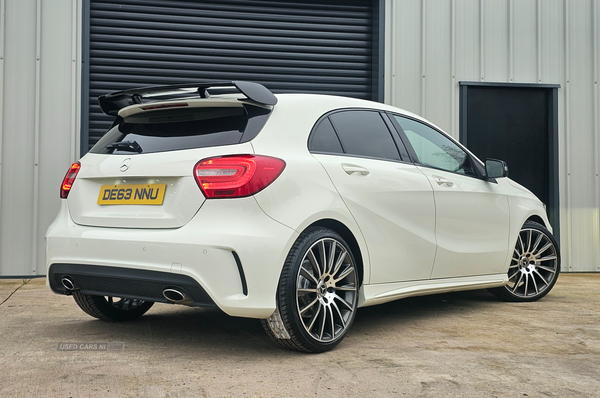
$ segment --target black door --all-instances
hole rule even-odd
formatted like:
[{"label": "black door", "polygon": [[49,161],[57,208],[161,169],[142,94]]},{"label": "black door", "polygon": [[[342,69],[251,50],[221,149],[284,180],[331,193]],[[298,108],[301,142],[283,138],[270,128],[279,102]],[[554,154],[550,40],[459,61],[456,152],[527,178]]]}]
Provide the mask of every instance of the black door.
[{"label": "black door", "polygon": [[535,195],[547,205],[548,217],[558,235],[558,160],[557,91],[560,85],[515,84],[468,82],[461,82],[461,123],[460,139],[479,159],[494,158],[506,161],[509,167],[510,178],[531,190]]}]

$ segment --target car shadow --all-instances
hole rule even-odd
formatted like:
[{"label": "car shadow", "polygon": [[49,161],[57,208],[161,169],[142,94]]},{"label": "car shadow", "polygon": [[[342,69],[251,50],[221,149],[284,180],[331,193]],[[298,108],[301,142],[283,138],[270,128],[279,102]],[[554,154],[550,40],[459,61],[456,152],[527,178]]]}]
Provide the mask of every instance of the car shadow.
[{"label": "car shadow", "polygon": [[464,310],[476,312],[484,311],[492,305],[502,302],[486,290],[473,290],[405,298],[382,304],[362,308],[358,311],[352,328],[367,333],[369,328],[376,329],[385,326],[400,326],[410,328],[411,322],[415,322],[441,316],[450,318],[458,314],[464,314]]},{"label": "car shadow", "polygon": [[[273,358],[292,355],[303,355],[279,347],[268,338],[263,329],[260,321],[255,319],[231,317],[218,310],[210,310],[167,305],[155,305],[148,313],[136,321],[126,322],[106,322],[84,317],[65,324],[55,325],[54,333],[70,335],[72,339],[93,339],[98,341],[125,342],[126,351],[153,351],[179,353],[192,356],[215,355],[238,358],[255,355]],[[498,300],[484,290],[459,292],[407,298],[379,305],[359,309],[349,334],[373,335],[377,339],[377,330],[383,328],[410,328],[411,323],[437,316],[450,317],[466,309],[483,310]]]}]

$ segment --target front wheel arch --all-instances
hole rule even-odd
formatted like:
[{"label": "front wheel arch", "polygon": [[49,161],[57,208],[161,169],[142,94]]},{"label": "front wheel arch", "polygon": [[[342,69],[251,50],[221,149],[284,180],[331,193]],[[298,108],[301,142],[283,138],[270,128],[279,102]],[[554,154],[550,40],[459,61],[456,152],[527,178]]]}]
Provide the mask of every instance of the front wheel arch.
[{"label": "front wheel arch", "polygon": [[523,225],[527,222],[533,222],[541,225],[547,228],[548,228],[548,226],[547,224],[540,216],[536,215],[531,215],[523,224]]}]

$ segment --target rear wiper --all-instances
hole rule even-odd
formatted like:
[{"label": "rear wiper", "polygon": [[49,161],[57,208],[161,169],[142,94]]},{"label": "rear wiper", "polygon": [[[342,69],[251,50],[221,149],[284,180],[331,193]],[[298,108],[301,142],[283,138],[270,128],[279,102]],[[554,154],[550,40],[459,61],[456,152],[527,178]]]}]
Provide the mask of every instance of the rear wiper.
[{"label": "rear wiper", "polygon": [[106,147],[108,149],[113,149],[121,151],[126,151],[133,152],[142,153],[143,151],[140,145],[135,141],[121,141],[123,142],[118,142],[111,144]]}]

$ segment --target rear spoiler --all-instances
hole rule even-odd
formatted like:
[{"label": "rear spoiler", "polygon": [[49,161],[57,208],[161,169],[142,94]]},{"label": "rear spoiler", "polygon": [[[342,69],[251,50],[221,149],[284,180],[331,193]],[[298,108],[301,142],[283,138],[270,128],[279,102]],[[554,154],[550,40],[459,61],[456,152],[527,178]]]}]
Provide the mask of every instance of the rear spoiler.
[{"label": "rear spoiler", "polygon": [[246,96],[248,99],[261,105],[273,106],[277,103],[277,99],[270,90],[258,83],[243,81],[231,81],[227,82],[218,82],[196,83],[160,86],[151,86],[131,89],[112,93],[100,96],[98,99],[101,109],[106,115],[117,116],[119,111],[123,108],[133,104],[139,104],[144,102],[144,97],[171,95],[176,98],[183,94],[189,94],[191,90],[195,90],[200,98],[210,98],[209,89],[234,89]]}]

